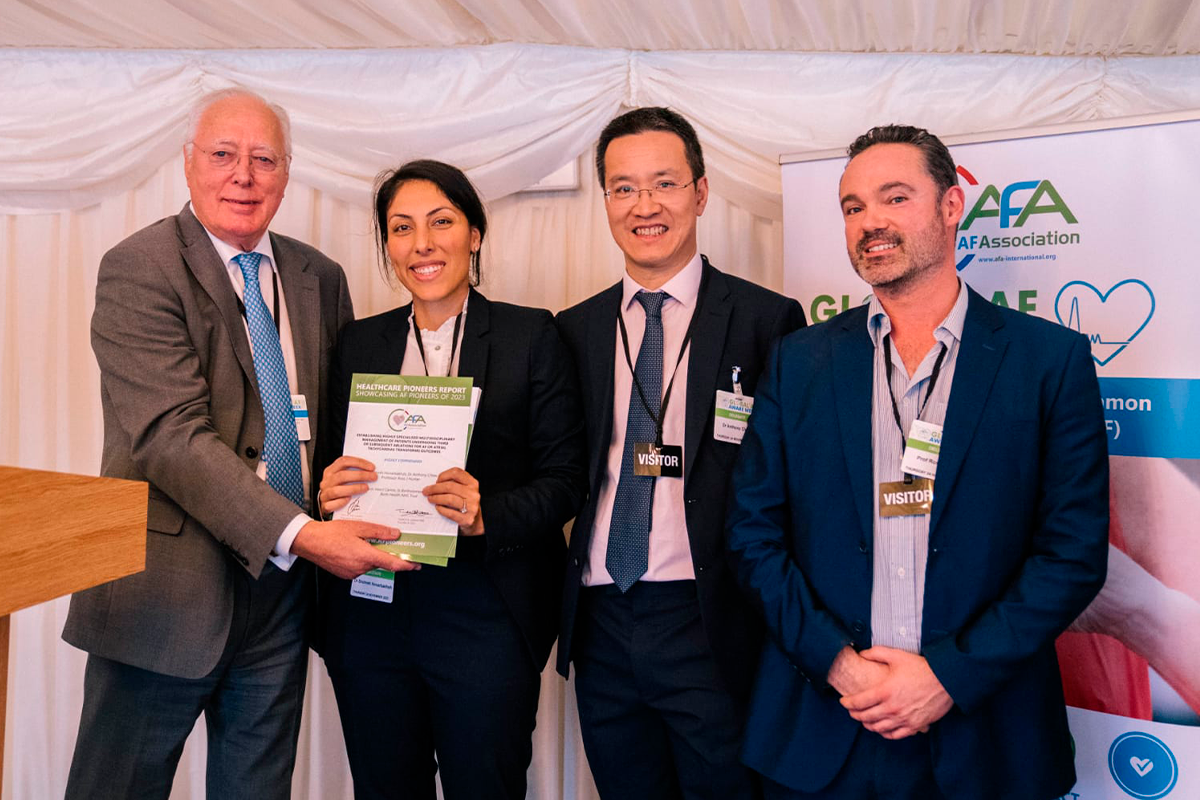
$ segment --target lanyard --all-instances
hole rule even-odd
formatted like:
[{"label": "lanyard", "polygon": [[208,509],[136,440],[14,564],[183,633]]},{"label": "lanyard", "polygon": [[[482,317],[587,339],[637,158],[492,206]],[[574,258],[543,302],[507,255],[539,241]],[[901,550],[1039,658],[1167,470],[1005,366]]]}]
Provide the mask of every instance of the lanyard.
[{"label": "lanyard", "polygon": [[[903,455],[905,447],[906,433],[903,428],[897,404],[891,384],[893,369],[890,344],[890,335],[884,337],[885,367],[889,394],[895,422],[901,434],[901,451]],[[931,396],[939,376],[943,361],[948,349],[943,342],[934,365],[927,386],[925,398],[918,410],[917,419],[920,419]]]},{"label": "lanyard", "polygon": [[[452,345],[449,358],[447,376],[449,378],[453,370],[453,362],[459,338],[460,329],[463,313],[461,310],[456,317],[452,337]],[[419,353],[421,357],[426,378],[429,375],[420,327],[416,322],[414,313],[412,320],[412,324]]]},{"label": "lanyard", "polygon": [[700,312],[705,290],[707,275],[702,277],[697,297],[697,302],[684,336],[672,374],[662,398],[658,415],[653,412],[642,386],[637,376],[630,353],[627,330],[619,307],[617,317],[622,340],[625,359],[632,375],[634,384],[644,408],[655,424],[656,430],[655,445],[662,448],[665,417],[675,378],[691,338]]},{"label": "lanyard", "polygon": [[[277,272],[273,269],[271,269],[273,288],[273,319],[277,333],[277,336],[280,335],[280,307],[279,303],[280,291]],[[248,324],[248,319],[246,309],[242,298],[235,295],[239,311]]]}]

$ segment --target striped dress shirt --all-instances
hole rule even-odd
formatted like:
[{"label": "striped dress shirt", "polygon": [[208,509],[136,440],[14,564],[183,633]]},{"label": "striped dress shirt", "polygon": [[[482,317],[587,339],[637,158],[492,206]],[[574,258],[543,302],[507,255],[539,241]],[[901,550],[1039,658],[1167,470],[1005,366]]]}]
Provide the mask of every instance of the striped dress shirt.
[{"label": "striped dress shirt", "polygon": [[[910,378],[896,347],[890,347],[893,367],[890,390],[896,401],[904,433],[897,427],[892,409],[885,362],[884,337],[890,335],[891,321],[874,294],[869,302],[868,328],[874,347],[872,414],[872,436],[874,488],[873,581],[871,604],[872,644],[920,653],[924,587],[929,541],[929,515],[880,517],[878,484],[903,480],[902,461],[904,439],[918,413],[923,421],[943,425],[950,395],[968,302],[967,285],[960,280],[960,292],[953,308],[933,333],[936,341]],[[932,394],[926,399],[926,390],[943,344],[946,350]]]}]

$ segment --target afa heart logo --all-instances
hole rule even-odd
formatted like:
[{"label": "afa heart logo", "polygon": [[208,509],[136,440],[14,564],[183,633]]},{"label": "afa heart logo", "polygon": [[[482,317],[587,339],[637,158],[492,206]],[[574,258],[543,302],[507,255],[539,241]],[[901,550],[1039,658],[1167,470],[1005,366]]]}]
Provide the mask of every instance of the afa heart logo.
[{"label": "afa heart logo", "polygon": [[410,428],[414,428],[425,427],[426,422],[421,414],[411,414],[407,411],[403,409],[395,409],[389,413],[388,420],[388,425],[393,431],[402,432]]},{"label": "afa heart logo", "polygon": [[1128,347],[1147,326],[1154,314],[1155,300],[1153,292],[1144,281],[1130,278],[1119,282],[1104,291],[1085,281],[1071,281],[1061,288],[1055,299],[1055,315],[1060,323],[1087,336],[1091,346],[1091,353],[1098,366],[1104,366]]}]

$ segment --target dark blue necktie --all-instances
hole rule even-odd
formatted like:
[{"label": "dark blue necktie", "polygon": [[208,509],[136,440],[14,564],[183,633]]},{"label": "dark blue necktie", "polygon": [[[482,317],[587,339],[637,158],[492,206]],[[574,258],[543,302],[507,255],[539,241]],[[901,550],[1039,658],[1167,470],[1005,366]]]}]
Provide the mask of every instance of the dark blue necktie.
[{"label": "dark blue necktie", "polygon": [[298,442],[287,375],[278,332],[261,294],[259,279],[259,266],[262,256],[257,253],[244,253],[235,257],[244,277],[244,302],[247,324],[253,349],[253,359],[264,414],[265,436],[262,453],[267,469],[267,483],[280,494],[300,507],[304,507],[304,493]]},{"label": "dark blue necktie", "polygon": [[[620,591],[625,592],[647,571],[649,536],[655,477],[634,475],[633,456],[635,443],[655,442],[657,432],[654,418],[659,412],[662,390],[663,362],[663,332],[661,310],[666,294],[662,292],[639,292],[634,296],[644,307],[646,316],[645,329],[634,369],[635,383],[631,388],[620,476],[614,500],[606,554],[606,568]],[[638,391],[639,384],[651,411],[648,411]]]}]

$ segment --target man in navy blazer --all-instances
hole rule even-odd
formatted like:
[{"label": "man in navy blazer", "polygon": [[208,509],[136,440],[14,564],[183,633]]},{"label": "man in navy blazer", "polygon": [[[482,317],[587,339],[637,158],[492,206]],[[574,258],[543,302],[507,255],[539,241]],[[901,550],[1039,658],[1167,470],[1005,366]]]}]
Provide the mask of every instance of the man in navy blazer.
[{"label": "man in navy blazer", "polygon": [[766,796],[780,798],[1057,798],[1070,789],[1076,774],[1053,641],[1087,605],[1105,579],[1108,521],[1106,440],[1097,379],[1086,338],[1061,326],[991,305],[956,277],[953,241],[964,206],[952,159],[942,143],[922,129],[890,125],[873,129],[852,144],[839,191],[851,264],[875,290],[870,303],[780,341],[760,381],[753,415],[734,474],[727,531],[739,581],[765,618],[769,637],[758,672],[742,753],[743,761],[765,776]]},{"label": "man in navy blazer", "polygon": [[[739,447],[740,433],[715,415],[720,394],[753,396],[772,340],[805,324],[797,302],[713,268],[698,251],[696,227],[709,195],[700,145],[692,125],[666,108],[639,108],[617,117],[603,130],[597,150],[597,166],[611,231],[626,260],[623,281],[558,315],[559,328],[577,363],[583,395],[588,451],[590,497],[571,531],[557,666],[565,677],[573,660],[583,742],[602,798],[706,798],[732,800],[757,797],[756,779],[737,759],[746,702],[762,638],[762,624],[739,591],[725,557],[723,521],[729,477]],[[674,446],[681,470],[664,469],[661,476],[632,475],[635,445],[653,445],[657,437],[667,456]]]}]

